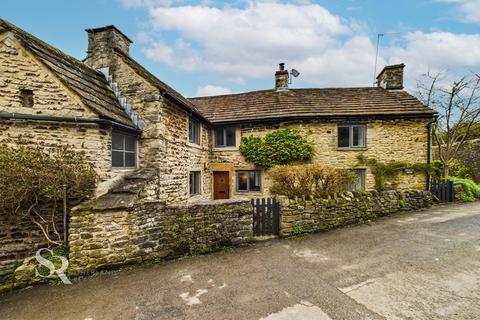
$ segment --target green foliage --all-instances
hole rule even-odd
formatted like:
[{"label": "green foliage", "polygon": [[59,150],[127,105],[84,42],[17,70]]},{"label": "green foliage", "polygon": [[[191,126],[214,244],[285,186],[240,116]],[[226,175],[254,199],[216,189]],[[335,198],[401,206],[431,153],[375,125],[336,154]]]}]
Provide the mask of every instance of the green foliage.
[{"label": "green foliage", "polygon": [[461,162],[455,159],[451,161],[450,162],[448,166],[449,168],[449,175],[452,176],[459,178],[466,179],[471,179],[471,172],[469,168]]},{"label": "green foliage", "polygon": [[188,223],[191,219],[190,215],[186,214],[183,214],[185,215],[181,215],[183,216],[179,218],[179,222],[183,225],[187,225]]},{"label": "green foliage", "polygon": [[263,138],[253,136],[243,137],[239,150],[246,160],[260,167],[267,169],[275,165],[280,165],[303,161],[308,161],[312,159],[314,155],[314,151],[313,144],[305,140],[301,135],[298,130],[287,129],[274,131]]},{"label": "green foliage", "polygon": [[317,198],[324,198],[334,194],[345,192],[348,184],[352,182],[356,177],[354,173],[348,170],[337,169],[331,166],[319,164],[307,164],[303,165],[282,165],[273,167],[270,172],[270,176],[272,179],[272,186],[270,190],[274,194],[287,196],[288,198],[303,197],[308,198],[312,197]]},{"label": "green foliage", "polygon": [[57,230],[55,223],[58,212],[58,204],[66,199],[68,205],[71,206],[90,196],[94,191],[96,184],[96,175],[92,165],[85,161],[82,154],[74,151],[68,147],[64,147],[47,152],[39,146],[25,146],[13,147],[3,144],[0,148],[0,199],[0,214],[6,215],[12,219],[26,217],[41,229],[45,237],[50,243],[61,244],[61,237]]},{"label": "green foliage", "polygon": [[292,226],[292,234],[293,236],[297,236],[305,233],[305,231],[303,225],[297,223]]},{"label": "green foliage", "polygon": [[464,202],[472,202],[480,198],[480,185],[477,185],[473,180],[469,179],[465,179],[453,177],[449,177],[448,179],[453,181],[454,185],[459,185],[463,188],[459,196],[460,200]]},{"label": "green foliage", "polygon": [[400,208],[404,208],[406,205],[406,201],[402,199],[400,201],[399,199],[399,204]]},{"label": "green foliage", "polygon": [[362,154],[357,156],[358,164],[368,166],[374,176],[375,186],[376,191],[385,191],[385,184],[386,180],[392,180],[396,179],[401,172],[406,169],[413,169],[414,171],[427,172],[434,173],[435,167],[427,165],[428,164],[411,163],[403,161],[398,161],[380,162],[376,159],[372,158],[369,158]]}]

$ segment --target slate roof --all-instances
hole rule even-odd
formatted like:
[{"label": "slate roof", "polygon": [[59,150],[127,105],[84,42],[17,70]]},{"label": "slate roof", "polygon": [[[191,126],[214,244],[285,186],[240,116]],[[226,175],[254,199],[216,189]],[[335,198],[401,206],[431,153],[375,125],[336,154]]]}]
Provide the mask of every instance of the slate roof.
[{"label": "slate roof", "polygon": [[205,97],[192,98],[190,99],[207,119],[214,123],[229,122],[275,120],[287,118],[322,117],[377,116],[408,116],[415,117],[436,115],[435,111],[427,107],[405,91],[389,90],[376,87],[366,87],[362,88],[335,88],[291,89],[284,91],[267,90],[244,93]]},{"label": "slate roof", "polygon": [[121,106],[103,74],[102,73],[87,66],[82,62],[74,58],[51,46],[30,34],[4,20],[0,19],[0,32],[6,30],[12,32],[24,46],[42,62],[69,88],[78,95],[83,102],[102,118],[109,119],[132,127],[136,127],[128,115]]}]

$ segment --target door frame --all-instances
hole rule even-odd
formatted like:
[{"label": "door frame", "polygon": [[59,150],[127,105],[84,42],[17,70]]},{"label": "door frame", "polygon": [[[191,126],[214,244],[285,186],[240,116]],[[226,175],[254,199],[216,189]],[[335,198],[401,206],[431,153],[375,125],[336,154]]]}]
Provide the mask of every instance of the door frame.
[{"label": "door frame", "polygon": [[227,175],[228,196],[226,199],[231,199],[232,194],[231,189],[231,180],[230,182],[231,176],[231,171],[229,170],[216,170],[212,172],[212,198],[215,200],[222,200],[220,199],[215,199],[215,174],[218,173],[223,173]]}]

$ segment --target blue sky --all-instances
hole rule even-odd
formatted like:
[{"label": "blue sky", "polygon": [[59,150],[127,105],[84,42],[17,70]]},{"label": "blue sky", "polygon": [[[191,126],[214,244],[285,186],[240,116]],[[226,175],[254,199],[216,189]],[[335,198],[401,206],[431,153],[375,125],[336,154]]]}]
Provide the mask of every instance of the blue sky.
[{"label": "blue sky", "polygon": [[373,79],[374,50],[377,33],[393,32],[382,39],[379,61],[379,68],[386,64],[402,62],[407,63],[406,74],[407,89],[413,90],[416,79],[424,72],[447,70],[453,75],[480,70],[480,0],[452,0],[364,1],[356,0],[334,1],[258,1],[120,0],[73,1],[47,0],[7,0],[3,2],[1,17],[15,24],[76,58],[84,58],[88,40],[84,29],[113,24],[134,40],[130,54],[153,73],[187,96],[267,89],[273,87],[273,75],[278,62],[287,62],[287,68],[297,68],[302,74],[293,82],[295,87],[369,86]]}]

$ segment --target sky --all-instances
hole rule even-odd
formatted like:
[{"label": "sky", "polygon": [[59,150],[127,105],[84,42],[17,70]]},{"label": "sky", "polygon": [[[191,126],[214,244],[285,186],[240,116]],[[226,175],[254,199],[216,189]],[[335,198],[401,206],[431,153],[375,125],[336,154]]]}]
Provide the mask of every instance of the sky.
[{"label": "sky", "polygon": [[374,79],[377,34],[382,33],[379,49],[377,72],[388,64],[405,63],[405,85],[407,90],[414,91],[418,79],[426,72],[446,72],[448,81],[480,70],[480,0],[291,0],[239,0],[225,1],[203,0],[97,0],[70,1],[59,0],[3,0],[0,16],[76,58],[84,59],[88,41],[85,29],[113,24],[134,41],[130,50],[131,56],[162,80],[187,97],[271,89],[274,85],[274,74],[280,62],[284,62],[287,69],[297,69],[300,73],[299,78],[294,78],[291,87],[347,87],[372,86]]}]

